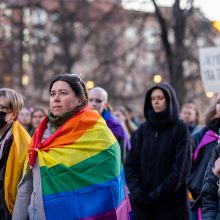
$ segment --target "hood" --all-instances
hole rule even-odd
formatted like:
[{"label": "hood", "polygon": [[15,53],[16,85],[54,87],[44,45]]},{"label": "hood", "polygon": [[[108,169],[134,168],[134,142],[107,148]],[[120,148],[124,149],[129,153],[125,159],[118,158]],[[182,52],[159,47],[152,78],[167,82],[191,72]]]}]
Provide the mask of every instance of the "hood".
[{"label": "hood", "polygon": [[160,89],[164,92],[167,104],[167,106],[169,114],[169,120],[172,122],[176,121],[178,119],[179,115],[179,104],[176,96],[176,92],[175,91],[171,85],[165,82],[163,82],[152,87],[147,91],[145,99],[144,108],[144,115],[146,119],[147,120],[149,116],[149,109],[153,110],[152,109],[151,100],[151,95],[152,91],[156,89]]}]

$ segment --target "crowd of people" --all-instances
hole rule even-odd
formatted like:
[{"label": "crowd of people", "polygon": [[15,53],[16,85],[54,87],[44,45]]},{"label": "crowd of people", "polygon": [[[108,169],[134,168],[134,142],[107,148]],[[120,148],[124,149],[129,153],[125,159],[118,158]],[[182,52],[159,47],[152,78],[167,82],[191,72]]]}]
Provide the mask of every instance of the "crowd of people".
[{"label": "crowd of people", "polygon": [[94,87],[88,91],[80,75],[78,74],[63,73],[54,76],[51,80],[49,88],[49,109],[38,107],[28,107],[24,102],[23,96],[14,90],[7,88],[0,88],[0,220],[53,219],[77,220],[81,219],[100,220],[200,220],[220,219],[220,190],[219,186],[220,178],[220,92],[216,97],[216,103],[207,114],[204,127],[199,124],[199,109],[191,102],[184,103],[180,108],[175,91],[170,84],[165,82],[154,85],[146,92],[143,109],[144,121],[131,114],[132,110],[125,106],[112,106],[108,99],[109,93],[102,87]]}]

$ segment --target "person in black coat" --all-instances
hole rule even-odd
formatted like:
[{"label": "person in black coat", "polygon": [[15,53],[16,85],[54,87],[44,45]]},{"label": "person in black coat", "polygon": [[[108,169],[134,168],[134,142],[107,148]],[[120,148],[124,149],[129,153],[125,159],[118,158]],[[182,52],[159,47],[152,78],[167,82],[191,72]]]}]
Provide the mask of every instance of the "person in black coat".
[{"label": "person in black coat", "polygon": [[206,126],[202,128],[198,131],[192,134],[193,139],[195,144],[195,148],[193,151],[193,160],[191,172],[188,179],[188,187],[191,193],[194,200],[192,204],[192,211],[199,213],[198,215],[201,215],[201,207],[202,205],[201,192],[208,164],[211,158],[213,150],[216,146],[216,142],[218,138],[219,131],[220,125],[220,93],[218,93],[216,97],[216,101],[215,105],[211,108],[207,114],[206,119]]},{"label": "person in black coat", "polygon": [[189,219],[189,206],[187,196],[186,178],[190,171],[191,167],[191,158],[190,135],[185,124],[178,119],[179,107],[175,92],[171,86],[167,83],[161,83],[151,88],[146,95],[144,107],[144,113],[146,120],[132,136],[131,139],[132,146],[125,164],[125,175],[128,188],[130,192],[134,220],[159,220],[163,219],[170,220],[185,220]]},{"label": "person in black coat", "polygon": [[191,193],[193,198],[196,202],[196,205],[194,202],[193,209],[200,207],[201,205],[200,193],[203,185],[203,182],[206,170],[213,151],[216,145],[217,136],[219,132],[220,124],[220,117],[217,113],[208,123],[205,127],[200,130],[192,135],[193,140],[197,144],[196,147],[193,152],[193,160],[191,172],[188,179],[188,187]]},{"label": "person in black coat", "polygon": [[220,179],[220,156],[219,158],[220,152],[220,144],[218,143],[214,149],[213,153],[208,165],[202,190],[201,194],[202,200],[202,219],[205,220],[220,220],[220,183],[219,185]]}]

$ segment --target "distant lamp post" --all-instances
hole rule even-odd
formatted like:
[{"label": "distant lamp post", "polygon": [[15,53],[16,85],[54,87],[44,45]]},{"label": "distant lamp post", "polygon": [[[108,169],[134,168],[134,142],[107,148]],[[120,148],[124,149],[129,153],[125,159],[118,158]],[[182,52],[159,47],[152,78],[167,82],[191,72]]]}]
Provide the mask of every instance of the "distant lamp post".
[{"label": "distant lamp post", "polygon": [[220,21],[213,21],[212,24],[215,29],[219,32],[220,32]]},{"label": "distant lamp post", "polygon": [[158,74],[157,74],[153,76],[153,82],[156,83],[161,83],[162,81],[162,77]]},{"label": "distant lamp post", "polygon": [[86,82],[86,86],[88,89],[92,89],[95,85],[93,81],[88,81]]},{"label": "distant lamp post", "polygon": [[214,95],[214,93],[212,92],[206,92],[206,96],[209,98],[212,98]]},{"label": "distant lamp post", "polygon": [[25,73],[22,77],[22,84],[23,86],[27,86],[29,83],[29,76],[26,74]]},{"label": "distant lamp post", "polygon": [[3,79],[5,84],[8,85],[10,85],[11,81],[12,81],[12,77],[9,75],[4,75]]}]

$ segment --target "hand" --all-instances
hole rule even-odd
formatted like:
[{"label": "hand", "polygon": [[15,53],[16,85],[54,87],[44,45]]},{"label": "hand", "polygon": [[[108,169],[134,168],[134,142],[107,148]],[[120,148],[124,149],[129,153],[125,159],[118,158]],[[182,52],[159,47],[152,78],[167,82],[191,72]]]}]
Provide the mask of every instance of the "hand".
[{"label": "hand", "polygon": [[215,162],[214,168],[213,169],[213,173],[218,177],[220,177],[220,156]]},{"label": "hand", "polygon": [[135,201],[137,204],[137,205],[147,208],[153,208],[154,204],[153,200],[150,196],[149,193],[144,192],[142,191],[135,200]]}]

